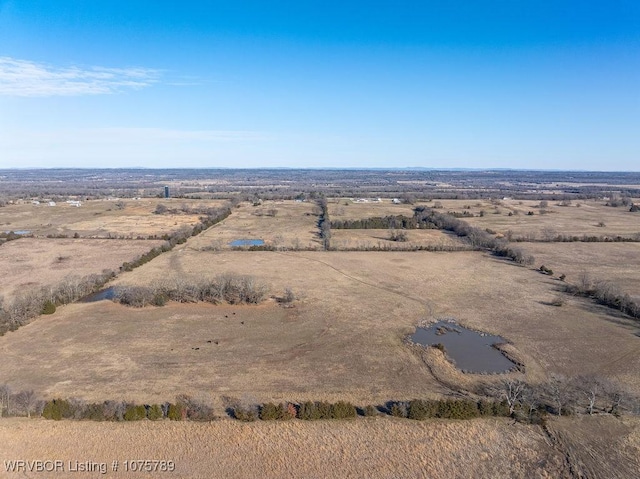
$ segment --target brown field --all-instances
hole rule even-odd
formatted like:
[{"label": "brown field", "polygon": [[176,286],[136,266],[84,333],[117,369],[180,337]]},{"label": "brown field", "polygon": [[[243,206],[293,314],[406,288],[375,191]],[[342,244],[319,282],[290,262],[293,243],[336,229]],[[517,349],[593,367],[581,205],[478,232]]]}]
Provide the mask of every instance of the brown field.
[{"label": "brown field", "polygon": [[[388,418],[370,418],[338,422],[305,422],[296,420],[285,423],[264,422],[243,423],[227,420],[204,423],[169,422],[109,423],[12,419],[0,421],[0,455],[6,460],[63,460],[64,471],[54,475],[61,478],[99,477],[100,473],[69,472],[69,461],[107,463],[107,477],[238,478],[258,477],[271,478],[298,477],[329,478],[390,478],[405,477],[450,479],[461,478],[545,478],[600,477],[627,479],[635,476],[640,466],[640,426],[637,420],[620,420],[610,417],[587,417],[580,420],[553,420],[549,429],[556,442],[551,443],[540,427],[521,425],[508,420],[432,421],[418,422]],[[125,473],[123,461],[131,459],[171,460],[176,464],[174,473]],[[18,473],[8,473],[2,468],[0,478],[25,477]],[[119,461],[117,472],[113,470],[113,460]],[[41,473],[32,477],[49,477]]]},{"label": "brown field", "polygon": [[2,294],[8,300],[20,291],[44,285],[54,285],[68,275],[82,276],[101,273],[105,268],[117,271],[123,262],[132,260],[164,242],[157,240],[117,240],[95,239],[49,239],[24,238],[8,242],[0,247],[0,276],[2,280]]},{"label": "brown field", "polygon": [[393,215],[399,215],[412,216],[415,205],[401,204],[394,204],[388,199],[382,199],[381,202],[373,201],[365,203],[355,202],[353,199],[331,199],[328,203],[329,215],[332,220],[352,220],[378,216],[381,217]]},{"label": "brown field", "polygon": [[[268,286],[270,299],[257,306],[170,303],[163,307],[129,308],[109,301],[70,304],[0,337],[0,381],[18,390],[34,389],[42,398],[77,397],[92,401],[115,399],[149,402],[172,400],[183,392],[212,404],[219,417],[229,397],[255,403],[264,401],[347,400],[359,405],[378,404],[390,400],[437,397],[507,377],[542,383],[552,374],[571,376],[593,374],[618,380],[640,395],[640,343],[637,323],[585,298],[566,296],[562,307],[552,306],[562,284],[556,277],[564,272],[570,282],[583,272],[615,282],[631,294],[639,290],[640,243],[519,243],[537,259],[532,267],[522,267],[482,252],[395,252],[321,251],[314,203],[268,202],[256,207],[244,202],[226,220],[131,272],[120,274],[113,284],[146,285],[171,277],[198,278],[226,273],[251,275]],[[415,422],[390,418],[360,418],[356,420],[245,424],[226,419],[205,424],[142,421],[134,424],[0,419],[0,455],[4,458],[114,461],[135,458],[174,459],[179,466],[174,477],[630,477],[639,469],[640,425],[637,419],[604,417],[553,418],[547,430],[497,419]],[[161,243],[149,240],[21,239],[0,246],[2,293],[9,296],[18,289],[54,282],[71,273],[81,275],[114,268]],[[539,234],[545,228],[564,234],[630,234],[640,231],[640,215],[592,203],[562,207],[550,202],[548,214],[525,215],[539,202],[441,200],[443,211],[484,210],[486,216],[466,219],[475,226],[519,234]],[[57,217],[43,206],[19,205],[0,208],[0,229],[96,233],[104,220],[103,232],[138,231],[158,235],[190,223],[190,215],[153,215],[158,200],[129,201],[122,211],[109,202],[93,202]],[[433,347],[425,351],[404,341],[420,321],[432,321],[451,317],[464,326],[505,337],[509,353],[525,363],[526,371],[500,375],[462,374]],[[350,219],[412,213],[412,206],[381,203],[346,204],[330,202],[331,219]],[[388,230],[333,230],[332,246],[387,243]],[[307,248],[319,251],[229,251],[230,240],[257,238],[280,248]],[[458,239],[437,230],[408,231],[410,245],[459,244]],[[276,300],[289,287],[298,297],[291,309],[280,306]],[[542,263],[554,270],[555,277],[545,276],[535,269]],[[604,216],[605,228],[593,226]]]},{"label": "brown field", "polygon": [[[132,238],[139,236],[162,235],[179,229],[183,226],[192,226],[199,221],[198,215],[188,214],[167,214],[157,215],[152,213],[159,203],[171,208],[179,208],[183,205],[194,207],[205,204],[212,207],[222,205],[223,201],[206,201],[175,199],[142,199],[140,200],[101,200],[83,201],[81,207],[75,207],[63,202],[57,202],[55,206],[48,206],[45,202],[39,205],[25,204],[7,206],[0,209],[0,231],[26,230],[37,236],[58,235],[73,236],[76,232],[82,237],[103,237],[112,236]],[[115,205],[120,201],[126,206],[121,210]]]},{"label": "brown field", "polygon": [[[614,321],[607,310],[581,298],[570,298],[562,308],[550,306],[558,282],[529,268],[518,267],[482,253],[270,252],[204,252],[193,250],[189,242],[118,278],[117,283],[149,284],[168,275],[214,275],[226,272],[250,274],[269,285],[272,295],[280,295],[287,286],[303,298],[292,309],[283,309],[272,302],[252,307],[171,304],[161,308],[133,309],[107,302],[71,305],[0,338],[0,377],[16,387],[35,389],[48,396],[75,394],[88,399],[110,397],[152,401],[170,399],[178,393],[208,394],[213,402],[224,396],[252,395],[257,399],[346,398],[360,404],[398,398],[427,397],[446,392],[423,362],[423,358],[403,343],[404,336],[412,332],[420,320],[454,316],[462,325],[504,336],[527,366],[526,377],[536,383],[551,373],[574,375],[592,373],[620,379],[639,392],[640,345],[635,324],[620,318]],[[36,336],[50,338],[25,359],[24,354]],[[456,369],[438,368],[438,374],[455,377]],[[491,376],[473,375],[481,380]]]},{"label": "brown field", "polygon": [[[480,208],[474,206],[471,210],[474,214],[479,214],[479,209],[485,210],[484,217],[464,218],[472,225],[484,228],[490,228],[498,233],[505,234],[510,230],[516,236],[522,236],[534,239],[543,239],[547,236],[554,236],[558,234],[583,236],[617,235],[634,236],[640,233],[640,213],[630,213],[627,207],[607,207],[601,202],[588,201],[582,202],[574,202],[569,206],[559,206],[558,202],[550,201],[545,214],[541,214],[538,201],[501,200],[498,206],[484,201]],[[451,201],[441,200],[446,210],[464,211],[459,206],[456,210]],[[474,205],[478,202],[457,200],[458,205],[467,204]],[[535,212],[533,216],[527,215],[529,211]],[[604,228],[598,226],[600,222],[605,224]],[[508,217],[510,211],[513,215]]]},{"label": "brown field", "polygon": [[[287,201],[268,201],[258,206],[253,206],[249,203],[242,203],[233,210],[233,214],[223,222],[204,232],[189,243],[192,248],[205,249],[230,249],[229,243],[234,240],[241,239],[263,239],[267,245],[284,248],[307,249],[321,249],[321,243],[317,235],[318,231],[317,225],[318,217],[314,210],[314,203]],[[269,216],[270,210],[276,210],[276,216]]]},{"label": "brown field", "polygon": [[536,259],[536,265],[544,265],[552,269],[555,275],[565,274],[568,282],[577,283],[582,275],[586,273],[594,280],[605,280],[617,285],[623,291],[640,300],[640,243],[528,243],[522,247],[529,253],[534,255]]},{"label": "brown field", "polygon": [[331,248],[339,250],[352,249],[368,249],[372,248],[385,249],[396,249],[400,250],[421,247],[436,247],[444,249],[452,247],[456,247],[463,248],[467,245],[454,234],[438,230],[428,230],[424,229],[406,230],[407,241],[403,242],[393,241],[389,240],[390,230],[386,229],[335,229],[331,231]]}]

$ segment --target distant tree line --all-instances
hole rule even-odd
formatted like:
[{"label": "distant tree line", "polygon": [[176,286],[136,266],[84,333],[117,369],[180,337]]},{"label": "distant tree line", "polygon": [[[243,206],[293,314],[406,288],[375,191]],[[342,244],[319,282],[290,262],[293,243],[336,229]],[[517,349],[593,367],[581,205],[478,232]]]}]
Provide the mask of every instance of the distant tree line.
[{"label": "distant tree line", "polygon": [[[97,292],[117,275],[112,271],[106,270],[100,275],[94,274],[83,277],[69,276],[56,285],[43,287],[25,291],[19,294],[10,302],[5,304],[4,298],[0,297],[0,335],[10,330],[14,330],[42,314],[52,314],[57,306],[74,302],[90,294]],[[162,236],[167,241],[162,246],[154,248],[131,262],[124,262],[120,267],[120,271],[131,271],[135,268],[147,263],[164,252],[170,251],[175,246],[186,242],[188,238],[196,235],[225,219],[231,214],[232,208],[237,202],[229,202],[225,207],[207,210],[207,215],[200,218],[200,222],[191,228],[185,227],[174,233]],[[150,293],[143,288],[134,293],[130,292],[124,298],[132,298],[133,302],[140,301],[144,302]],[[259,292],[256,285],[256,290],[245,289],[242,297],[244,302]]]},{"label": "distant tree line", "polygon": [[337,220],[331,221],[331,228],[336,229],[435,229],[436,227],[433,223],[416,215],[409,217],[402,215],[391,215],[383,217],[375,217],[351,220]]},{"label": "distant tree line", "polygon": [[370,218],[366,219],[337,221],[331,223],[332,227],[344,229],[370,229],[395,228],[416,229],[416,228],[445,230],[455,234],[475,249],[483,249],[491,251],[498,256],[507,257],[520,264],[533,264],[534,260],[533,256],[527,255],[519,248],[511,246],[506,240],[499,238],[485,230],[470,225],[464,221],[449,214],[440,212],[435,209],[424,206],[419,206],[414,209],[414,216],[410,218],[402,215]]},{"label": "distant tree line", "polygon": [[610,235],[589,235],[585,234],[581,235],[577,235],[555,234],[557,233],[548,234],[543,231],[540,237],[533,232],[523,236],[514,236],[512,232],[508,232],[505,236],[509,241],[516,242],[584,242],[588,243],[599,242],[640,242],[640,233],[637,233],[632,236]]}]

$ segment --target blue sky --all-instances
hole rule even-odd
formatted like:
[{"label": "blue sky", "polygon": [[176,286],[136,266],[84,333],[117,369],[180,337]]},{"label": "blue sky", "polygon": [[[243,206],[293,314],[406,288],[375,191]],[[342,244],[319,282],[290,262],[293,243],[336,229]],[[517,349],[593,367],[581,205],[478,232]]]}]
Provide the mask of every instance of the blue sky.
[{"label": "blue sky", "polygon": [[640,2],[633,0],[588,1],[401,1],[276,1],[16,0],[0,0],[0,167],[391,167],[640,170]]}]

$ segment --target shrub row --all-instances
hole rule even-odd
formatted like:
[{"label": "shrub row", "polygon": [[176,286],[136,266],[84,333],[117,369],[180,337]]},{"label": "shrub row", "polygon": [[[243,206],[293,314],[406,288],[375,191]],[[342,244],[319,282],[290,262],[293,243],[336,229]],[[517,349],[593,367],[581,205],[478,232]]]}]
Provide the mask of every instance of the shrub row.
[{"label": "shrub row", "polygon": [[423,221],[429,221],[438,229],[449,231],[464,239],[472,246],[488,250],[499,256],[509,258],[520,264],[532,264],[535,260],[533,256],[525,254],[521,249],[513,247],[505,240],[497,238],[486,231],[479,228],[474,227],[463,221],[445,213],[441,213],[431,208],[421,206],[414,209],[415,215]]},{"label": "shrub row", "polygon": [[420,420],[431,418],[456,419],[469,419],[484,416],[489,416],[506,417],[510,415],[509,408],[507,404],[503,401],[475,401],[468,399],[459,399],[425,400],[416,399],[411,401],[401,402],[393,402],[387,404],[387,409],[392,416]]},{"label": "shrub row", "polygon": [[519,242],[640,242],[640,234],[636,234],[633,236],[622,236],[618,235],[614,236],[602,235],[597,236],[593,235],[584,235],[580,236],[574,235],[565,235],[557,234],[559,235],[541,238],[537,238],[533,236],[524,236],[512,237],[510,241]]},{"label": "shrub row", "polygon": [[[439,229],[451,232],[464,239],[473,249],[488,249],[498,256],[507,257],[520,264],[533,264],[534,260],[533,256],[525,254],[521,249],[513,247],[506,241],[498,238],[484,230],[474,227],[450,214],[438,212],[433,208],[419,206],[414,209],[414,216],[410,218],[402,215],[370,218],[357,220],[351,220],[335,221],[331,223],[331,228],[344,229],[381,229],[392,228],[415,229],[419,228],[428,229]],[[464,217],[468,214],[460,214],[456,216]]]},{"label": "shrub row", "polygon": [[121,271],[130,271],[147,263],[159,255],[172,249],[177,245],[185,243],[189,237],[195,236],[199,234],[203,231],[220,222],[227,218],[231,213],[231,207],[229,206],[220,209],[214,208],[207,210],[209,215],[200,217],[200,223],[196,224],[193,228],[186,227],[171,235],[164,235],[163,238],[168,242],[162,246],[152,249],[135,260],[131,262],[125,262],[120,268]]},{"label": "shrub row", "polygon": [[224,302],[231,304],[257,304],[264,300],[268,287],[251,276],[231,274],[224,274],[211,279],[203,278],[196,280],[177,277],[159,282],[152,286],[118,286],[114,288],[114,301],[133,307],[143,307],[149,305],[163,306],[167,301],[173,301],[185,303],[206,302],[217,304]]},{"label": "shrub row", "polygon": [[[451,419],[469,419],[481,417],[513,417],[522,422],[544,423],[547,414],[563,415],[604,413],[618,415],[625,411],[634,415],[640,414],[640,400],[619,385],[605,379],[587,376],[568,378],[554,376],[547,384],[530,385],[520,381],[507,379],[489,386],[484,392],[487,397],[478,401],[467,399],[457,399],[390,401],[380,406],[368,405],[362,408],[357,408],[349,402],[308,401],[297,404],[289,402],[246,405],[236,404],[226,410],[230,416],[241,421],[250,422],[258,420],[271,421],[286,421],[296,418],[302,420],[347,419],[362,416],[389,415],[394,417],[421,420],[432,418]],[[211,406],[186,395],[179,395],[173,403],[149,404],[144,405],[122,401],[109,401],[89,403],[76,399],[55,399],[47,401],[39,401],[34,391],[23,391],[13,395],[6,385],[0,385],[0,413],[1,417],[14,416],[41,417],[54,420],[62,419],[104,421],[172,420],[210,421],[217,419]]]},{"label": "shrub row", "polygon": [[76,400],[54,399],[42,403],[41,416],[46,419],[57,420],[68,419],[102,421],[136,421],[145,419],[154,420],[168,419],[173,420],[184,420],[187,416],[187,410],[184,405],[171,403],[144,405],[119,401],[107,401],[100,403],[86,403]]},{"label": "shrub row", "polygon": [[[115,276],[114,272],[106,270],[100,275],[91,275],[83,277],[69,276],[57,285],[27,291],[19,295],[9,304],[5,305],[2,297],[0,297],[0,335],[20,327],[41,314],[51,314],[55,312],[56,306],[71,303],[99,290]],[[232,202],[228,206],[218,209],[209,209],[206,216],[200,217],[200,222],[192,228],[184,228],[175,234],[162,236],[167,242],[163,246],[152,249],[134,261],[125,263],[120,267],[120,271],[129,271],[148,262],[164,252],[171,250],[175,245],[183,243],[189,238],[225,219],[230,215]],[[266,292],[258,286],[251,288],[252,282],[241,278],[222,283],[223,293],[221,297],[228,302],[259,302]],[[150,293],[143,288],[139,288],[134,291],[123,292],[124,299],[123,303],[163,303],[163,294]]]},{"label": "shrub row", "polygon": [[331,236],[331,223],[328,210],[328,205],[326,197],[322,197],[317,200],[317,205],[320,210],[317,226],[318,224],[319,231],[319,236],[322,241],[324,251],[325,250],[330,250],[331,248],[330,244]]},{"label": "shrub row", "polygon": [[383,217],[372,217],[363,219],[351,220],[337,220],[331,222],[331,228],[340,229],[429,229],[434,229],[435,225],[426,218],[423,218],[416,215],[409,217],[402,215],[391,215]]},{"label": "shrub row", "polygon": [[3,300],[0,296],[0,335],[10,330],[15,330],[41,314],[51,314],[55,312],[56,306],[71,303],[99,290],[110,280],[114,277],[115,273],[106,269],[102,274],[95,274],[82,277],[76,276],[68,276],[55,286],[49,286],[25,291],[17,295],[10,303],[5,305]]},{"label": "shrub row", "polygon": [[566,293],[590,298],[601,304],[613,309],[615,309],[636,319],[640,319],[640,303],[633,299],[629,294],[624,292],[616,285],[607,281],[599,280],[592,280],[588,277],[584,275],[577,284],[564,283],[564,288]]}]

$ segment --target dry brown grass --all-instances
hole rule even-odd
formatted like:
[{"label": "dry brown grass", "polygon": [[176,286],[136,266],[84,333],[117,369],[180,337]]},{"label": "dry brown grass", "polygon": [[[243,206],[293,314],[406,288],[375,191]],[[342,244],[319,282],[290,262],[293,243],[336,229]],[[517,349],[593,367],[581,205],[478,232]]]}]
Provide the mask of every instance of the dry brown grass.
[{"label": "dry brown grass", "polygon": [[[318,237],[317,215],[314,211],[314,204],[306,202],[282,201],[267,201],[259,206],[253,206],[249,203],[241,203],[238,208],[234,208],[231,216],[222,222],[190,241],[190,247],[198,249],[230,249],[229,243],[238,239],[263,239],[267,245],[281,248],[321,249],[322,245]],[[276,216],[269,216],[270,210],[277,210]]]},{"label": "dry brown grass", "polygon": [[[129,459],[167,459],[176,462],[175,473],[158,474],[154,477],[191,478],[305,477],[322,478],[389,478],[408,477],[453,479],[458,478],[551,478],[564,477],[565,468],[562,455],[548,444],[539,428],[510,423],[506,420],[440,421],[417,422],[387,418],[370,418],[351,421],[322,421],[310,423],[297,420],[285,423],[262,422],[249,424],[230,421],[220,421],[203,424],[166,422],[106,423],[10,419],[0,421],[0,457],[11,459],[52,459],[106,462],[110,469],[114,460],[120,461],[119,472],[108,471],[109,477],[150,477],[149,473],[141,474],[124,474],[122,461]],[[97,476],[66,472],[55,477],[83,478]],[[20,477],[8,474],[2,477]]]},{"label": "dry brown grass", "polygon": [[11,205],[0,209],[0,231],[17,230],[27,230],[38,236],[55,235],[63,235],[72,236],[76,233],[83,237],[105,237],[109,235],[131,237],[154,235],[159,236],[199,222],[198,215],[190,214],[169,214],[157,215],[153,213],[159,203],[171,208],[179,208],[183,205],[194,207],[204,205],[211,207],[222,205],[223,201],[209,201],[173,199],[142,199],[140,200],[121,200],[125,205],[125,209],[118,209],[116,205],[117,201],[95,200],[83,202],[81,207],[74,207],[62,202],[53,207],[42,204],[36,206],[31,204]]},{"label": "dry brown grass", "polygon": [[388,199],[384,199],[380,202],[357,203],[350,199],[331,199],[328,203],[329,215],[332,220],[355,220],[378,216],[381,217],[392,215],[396,215],[413,216],[413,209],[416,205],[400,204],[394,204]]},{"label": "dry brown grass", "polygon": [[[531,270],[478,253],[256,252],[201,252],[192,250],[188,243],[117,279],[117,283],[146,284],[166,276],[168,271],[178,275],[234,273],[250,274],[270,285],[272,294],[281,294],[287,285],[304,298],[289,310],[269,303],[258,307],[238,307],[172,304],[163,308],[131,309],[108,302],[67,306],[48,318],[40,319],[0,339],[3,361],[0,365],[0,377],[16,387],[33,388],[48,395],[75,395],[89,398],[122,398],[142,400],[166,400],[181,392],[207,394],[216,402],[223,395],[253,394],[259,400],[344,398],[358,404],[413,397],[431,397],[445,392],[421,358],[402,343],[420,320],[455,316],[463,325],[503,336],[513,344],[527,366],[526,378],[536,382],[551,372],[572,375],[595,372],[622,379],[639,392],[638,375],[640,360],[634,326],[609,320],[608,311],[579,298],[570,299],[561,309],[544,304],[554,297],[556,281]],[[32,338],[49,338],[34,350]],[[220,340],[216,348],[206,340]]]},{"label": "dry brown grass", "polygon": [[640,301],[640,251],[640,243],[536,243],[523,245],[527,253],[532,254],[536,257],[536,265],[544,265],[552,269],[555,275],[566,274],[566,281],[577,283],[583,274],[587,274],[593,279],[607,280],[617,285],[624,291],[634,296]]},{"label": "dry brown grass", "polygon": [[403,242],[393,241],[389,240],[391,230],[387,229],[332,229],[331,247],[338,250],[361,249],[365,250],[373,248],[384,249],[407,249],[423,247],[427,247],[440,248],[444,249],[454,247],[462,248],[469,246],[461,240],[455,235],[443,231],[427,229],[403,230],[407,237],[407,241]]},{"label": "dry brown grass", "polygon": [[[492,377],[461,374],[436,351],[409,347],[402,341],[420,321],[452,316],[465,326],[499,335],[510,341],[509,352],[526,363],[526,374],[512,374],[537,383],[553,372],[570,376],[593,373],[620,380],[640,394],[640,351],[636,324],[582,298],[569,298],[562,307],[549,306],[561,282],[536,271],[480,253],[372,252],[256,252],[202,251],[209,246],[247,237],[292,244],[297,239],[319,249],[313,204],[288,202],[255,207],[243,204],[230,218],[141,267],[116,279],[118,284],[147,284],[170,275],[199,277],[224,273],[249,274],[270,285],[272,295],[281,295],[288,286],[301,298],[291,309],[280,308],[273,300],[259,306],[168,305],[162,308],[133,309],[108,302],[69,305],[0,338],[0,380],[17,389],[33,389],[47,397],[82,397],[89,400],[120,399],[148,402],[171,400],[178,393],[189,393],[213,404],[220,416],[225,395],[256,402],[271,400],[349,400],[360,405],[395,399],[438,396],[458,387],[469,388]],[[637,421],[614,422],[613,418],[587,418],[574,422],[553,421],[550,430],[556,441],[554,448],[540,429],[499,420],[413,422],[384,418],[339,422],[242,424],[226,420],[208,424],[142,422],[134,424],[0,420],[0,456],[21,459],[123,460],[131,457],[176,459],[179,471],[171,477],[563,477],[568,474],[567,451],[571,453],[572,466],[596,477],[623,477],[629,471],[636,471],[640,440]],[[558,274],[572,275],[597,263],[606,277],[620,275],[635,286],[638,258],[636,244],[535,244],[522,245]],[[0,254],[10,254],[0,264],[12,264],[11,275],[27,264],[33,268],[28,278],[59,274],[52,264],[70,248],[77,255],[74,273],[99,271],[116,244],[151,248],[151,241],[108,242],[96,251],[96,240],[45,242],[24,252],[20,248],[39,241],[23,239],[0,246]],[[570,224],[556,223],[559,232],[585,227],[586,218]],[[612,438],[623,453],[607,456],[607,441]],[[279,210],[275,217],[253,214],[273,207]],[[461,204],[442,200],[445,209],[461,210]],[[389,215],[364,204],[373,213],[355,217]],[[530,218],[565,218],[563,212]],[[50,256],[52,244],[65,245],[63,249]],[[523,231],[541,226],[522,222]],[[476,220],[502,218],[505,212]],[[5,295],[11,283],[2,282]]]},{"label": "dry brown grass", "polygon": [[[530,201],[502,200],[498,206],[483,201],[481,209],[485,211],[484,217],[465,218],[470,224],[483,228],[489,228],[499,233],[506,234],[510,229],[515,236],[530,236],[537,239],[541,239],[559,234],[568,235],[587,236],[614,235],[633,236],[640,232],[640,213],[630,213],[628,207],[620,207],[616,208],[604,206],[603,202],[588,201],[584,202],[574,201],[571,206],[558,206],[558,202],[548,201],[547,214],[540,214],[539,201]],[[442,201],[446,209],[463,210],[454,208],[450,201]],[[478,208],[474,206],[472,210],[475,214],[479,213]],[[527,215],[529,211],[535,212],[533,216]],[[606,227],[598,226],[602,221]],[[510,211],[514,216],[508,216]],[[462,204],[464,200],[457,200]],[[474,205],[477,203],[467,202]]]},{"label": "dry brown grass", "polygon": [[19,240],[8,242],[0,247],[0,276],[2,280],[2,293],[8,300],[18,292],[44,285],[55,285],[67,275],[85,276],[91,274],[99,274],[105,269],[117,270],[123,262],[132,260],[156,246],[162,245],[162,241],[146,240],[54,239],[44,239],[24,238]]},{"label": "dry brown grass", "polygon": [[616,419],[610,416],[585,416],[574,418],[559,418],[549,423],[549,432],[556,443],[558,449],[564,452],[567,462],[571,467],[574,477],[624,479],[637,477],[640,470],[640,424],[637,418]]}]

